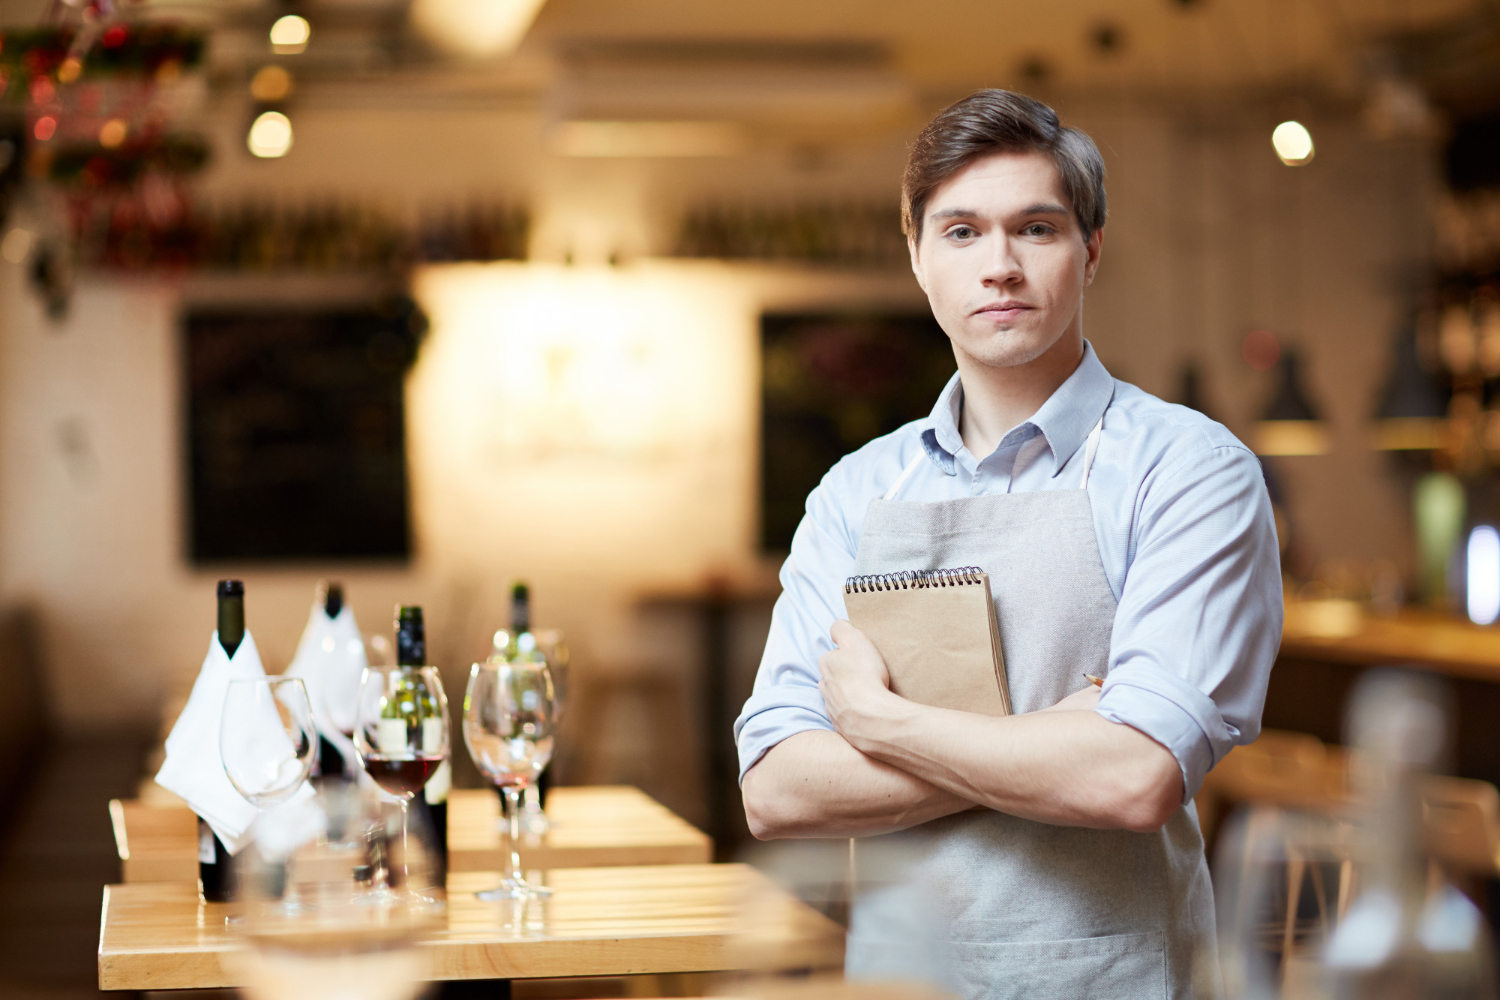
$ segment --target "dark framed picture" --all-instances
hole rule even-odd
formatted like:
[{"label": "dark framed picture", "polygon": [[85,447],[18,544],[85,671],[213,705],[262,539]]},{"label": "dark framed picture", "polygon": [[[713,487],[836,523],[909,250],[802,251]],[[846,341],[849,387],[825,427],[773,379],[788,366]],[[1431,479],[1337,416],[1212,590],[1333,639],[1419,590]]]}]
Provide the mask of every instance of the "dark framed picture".
[{"label": "dark framed picture", "polygon": [[192,563],[345,559],[405,560],[411,551],[405,434],[404,381],[425,324],[409,301],[364,307],[204,308],[188,310],[183,323],[186,402],[188,549]]},{"label": "dark framed picture", "polygon": [[761,320],[762,401],[761,454],[761,546],[767,553],[786,551],[805,510],[805,500],[834,462],[868,442],[928,413],[956,367],[949,340],[930,314],[827,314],[764,314]]}]

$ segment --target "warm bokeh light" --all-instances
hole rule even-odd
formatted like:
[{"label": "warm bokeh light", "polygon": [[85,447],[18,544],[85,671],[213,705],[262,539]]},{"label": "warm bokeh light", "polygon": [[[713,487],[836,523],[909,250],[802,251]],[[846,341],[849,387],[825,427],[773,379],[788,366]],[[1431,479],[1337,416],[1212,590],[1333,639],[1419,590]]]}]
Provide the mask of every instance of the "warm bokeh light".
[{"label": "warm bokeh light", "polygon": [[74,82],[80,77],[82,70],[82,61],[74,56],[69,56],[62,61],[57,70],[58,81],[66,84]]},{"label": "warm bokeh light", "polygon": [[33,240],[32,234],[28,231],[18,227],[10,230],[0,242],[0,254],[7,262],[18,264],[24,262],[30,251]]},{"label": "warm bokeh light", "polygon": [[453,54],[477,57],[498,55],[515,49],[546,0],[413,0],[410,16],[413,24],[424,37],[434,45]]},{"label": "warm bokeh light", "polygon": [[280,17],[273,25],[269,34],[270,41],[276,53],[293,54],[303,52],[310,38],[310,23],[304,18],[293,13]]},{"label": "warm bokeh light", "polygon": [[1272,133],[1272,144],[1278,156],[1285,165],[1298,166],[1308,162],[1314,157],[1314,146],[1312,138],[1307,128],[1299,122],[1292,120],[1281,123]]},{"label": "warm bokeh light", "polygon": [[272,103],[282,101],[290,95],[293,85],[293,80],[289,71],[279,65],[271,64],[262,67],[254,74],[250,83],[250,93],[255,100],[264,103]]},{"label": "warm bokeh light", "polygon": [[48,115],[38,119],[34,127],[33,134],[38,141],[49,141],[56,132],[57,122],[55,117]]},{"label": "warm bokeh light", "polygon": [[291,147],[293,136],[291,123],[285,114],[275,111],[267,111],[258,116],[250,128],[247,138],[247,144],[251,153],[260,158],[276,158],[285,155]]},{"label": "warm bokeh light", "polygon": [[101,128],[99,134],[99,143],[106,148],[116,148],[123,143],[128,133],[127,123],[121,119],[110,119]]},{"label": "warm bokeh light", "polygon": [[1242,343],[1242,355],[1248,366],[1257,371],[1266,371],[1275,366],[1280,356],[1280,345],[1274,333],[1264,329],[1256,329],[1247,334]]},{"label": "warm bokeh light", "polygon": [[745,150],[749,143],[743,127],[731,122],[691,121],[567,121],[556,125],[550,136],[553,151],[561,155],[579,157],[699,157],[732,156]]}]

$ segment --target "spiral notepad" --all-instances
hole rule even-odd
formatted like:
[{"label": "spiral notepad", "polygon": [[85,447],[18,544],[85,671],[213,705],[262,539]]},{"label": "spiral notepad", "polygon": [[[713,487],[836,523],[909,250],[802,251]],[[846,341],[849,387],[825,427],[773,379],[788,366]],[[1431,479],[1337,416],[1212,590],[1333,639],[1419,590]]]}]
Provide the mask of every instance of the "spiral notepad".
[{"label": "spiral notepad", "polygon": [[843,586],[848,620],[870,638],[884,658],[895,693],[922,704],[996,716],[1010,715],[1010,703],[998,623],[987,574],[976,567],[912,571],[850,577]]}]

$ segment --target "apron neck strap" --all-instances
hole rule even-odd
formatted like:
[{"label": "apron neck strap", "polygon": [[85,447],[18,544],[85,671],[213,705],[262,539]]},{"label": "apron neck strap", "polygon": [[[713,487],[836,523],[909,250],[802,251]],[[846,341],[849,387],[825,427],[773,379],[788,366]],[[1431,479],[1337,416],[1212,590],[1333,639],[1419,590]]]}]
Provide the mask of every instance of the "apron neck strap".
[{"label": "apron neck strap", "polygon": [[918,454],[906,467],[898,478],[891,486],[885,494],[882,499],[888,501],[893,499],[906,481],[917,469],[927,457],[925,450],[919,450]]},{"label": "apron neck strap", "polygon": [[1087,438],[1085,449],[1082,480],[1080,488],[1086,490],[1091,470],[1096,454],[1102,430],[1103,414],[1091,430]]}]

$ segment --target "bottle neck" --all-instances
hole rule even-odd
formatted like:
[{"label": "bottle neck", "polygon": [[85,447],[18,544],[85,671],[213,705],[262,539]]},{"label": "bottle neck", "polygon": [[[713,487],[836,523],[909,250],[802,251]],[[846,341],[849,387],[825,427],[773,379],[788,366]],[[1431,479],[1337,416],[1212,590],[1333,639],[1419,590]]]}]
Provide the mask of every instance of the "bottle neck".
[{"label": "bottle neck", "polygon": [[417,667],[427,665],[424,622],[419,618],[398,618],[396,637],[396,662],[398,666],[409,667]]},{"label": "bottle neck", "polygon": [[227,656],[232,658],[244,639],[245,625],[243,595],[220,596],[218,600],[217,621],[218,639]]}]

